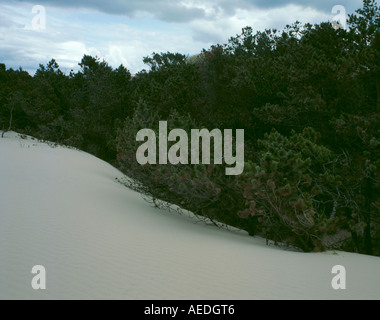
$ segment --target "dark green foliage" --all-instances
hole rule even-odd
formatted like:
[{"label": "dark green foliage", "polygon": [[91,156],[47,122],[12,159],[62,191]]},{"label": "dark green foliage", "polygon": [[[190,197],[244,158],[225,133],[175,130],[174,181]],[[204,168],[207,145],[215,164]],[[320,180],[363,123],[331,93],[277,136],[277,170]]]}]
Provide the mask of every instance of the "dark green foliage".
[{"label": "dark green foliage", "polygon": [[168,52],[166,53],[160,53],[162,54],[153,53],[151,57],[145,57],[143,60],[144,63],[150,66],[152,72],[162,69],[172,68],[171,67],[185,64],[186,58],[186,56],[178,53],[172,53]]},{"label": "dark green foliage", "polygon": [[117,128],[125,117],[132,112],[131,98],[131,73],[122,66],[114,70],[104,61],[85,55],[79,64],[82,68],[79,72],[66,75],[60,70],[57,62],[53,59],[45,66],[41,65],[33,77],[21,70],[6,70],[4,65],[0,70],[0,78],[2,82],[0,94],[0,129],[8,129],[11,111],[13,110],[12,129],[44,139],[74,146],[94,154],[99,157],[109,161],[115,161],[116,157],[115,137]]},{"label": "dark green foliage", "polygon": [[244,183],[244,196],[246,200],[246,209],[237,214],[243,218],[254,220],[252,233],[262,235],[277,242],[290,244],[307,251],[326,249],[325,239],[330,232],[339,232],[336,227],[336,206],[337,196],[335,188],[341,188],[341,179],[329,168],[334,160],[334,154],[325,147],[317,144],[318,135],[312,128],[307,128],[300,134],[292,133],[289,138],[283,136],[276,131],[266,134],[263,140],[259,140],[259,147],[260,151],[254,162],[249,161],[242,179]]},{"label": "dark green foliage", "polygon": [[[235,178],[225,176],[225,167],[210,165],[140,165],[136,159],[136,150],[141,143],[136,141],[136,133],[140,130],[146,128],[154,129],[158,138],[158,124],[160,120],[159,113],[152,111],[145,103],[140,103],[137,107],[133,116],[127,119],[122,130],[118,134],[118,162],[121,169],[126,175],[135,181],[130,185],[135,189],[154,198],[162,199],[201,216],[205,217],[232,225],[240,226],[238,216],[231,214],[239,204],[243,204],[243,196]],[[200,128],[189,115],[181,115],[176,111],[172,111],[167,119],[168,131],[177,128],[182,128],[190,135],[191,129]],[[171,148],[172,143],[167,146]]]}]

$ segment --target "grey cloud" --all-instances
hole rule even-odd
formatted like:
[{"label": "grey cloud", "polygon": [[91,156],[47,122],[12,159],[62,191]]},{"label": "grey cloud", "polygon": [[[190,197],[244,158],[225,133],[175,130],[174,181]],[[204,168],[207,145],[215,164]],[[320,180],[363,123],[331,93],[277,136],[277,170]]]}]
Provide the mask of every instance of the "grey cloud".
[{"label": "grey cloud", "polygon": [[271,1],[265,0],[247,0],[251,4],[263,8],[271,8],[284,6],[288,4],[295,4],[303,6],[311,7],[326,12],[331,12],[332,8],[336,5],[343,5],[348,13],[351,13],[362,6],[362,0],[341,0],[337,1],[325,0],[269,0]]},{"label": "grey cloud", "polygon": [[[206,17],[206,13],[203,9],[191,7],[190,8],[180,4],[178,1],[168,0],[110,0],[106,1],[102,0],[67,0],[63,1],[51,0],[39,0],[37,4],[44,5],[49,5],[57,7],[86,8],[95,9],[109,14],[133,16],[140,12],[147,12],[166,22],[187,22]],[[245,9],[257,7],[260,8],[269,8],[282,7],[288,4],[297,4],[302,6],[315,8],[321,11],[330,12],[334,5],[343,5],[349,13],[359,8],[362,4],[362,0],[340,0],[336,2],[329,0],[237,0],[233,1],[227,0],[206,1],[207,5],[223,11],[224,15],[232,17],[237,9]],[[33,4],[32,0],[0,0],[0,3],[21,3],[21,2]],[[206,19],[213,19],[209,15]]]},{"label": "grey cloud", "polygon": [[194,8],[190,9],[182,10],[179,8],[173,8],[171,7],[164,11],[158,11],[157,15],[155,16],[161,20],[169,22],[186,22],[191,21],[196,19],[205,18],[205,13],[202,9]]},{"label": "grey cloud", "polygon": [[[45,0],[39,0],[37,4],[42,5],[66,8],[85,8],[94,9],[108,14],[119,15],[133,16],[140,12],[146,12],[152,14],[161,20],[168,22],[187,22],[196,19],[201,19],[205,17],[205,13],[203,9],[197,8],[187,8],[186,6],[180,5],[177,1],[161,0],[129,0],[125,1],[115,0],[110,0],[106,1],[102,0],[67,0],[63,1]],[[29,0],[0,0],[0,3],[5,3],[9,4],[14,3],[28,3],[31,5],[36,4]]]},{"label": "grey cloud", "polygon": [[[132,17],[141,12],[148,12],[163,21],[188,23],[188,29],[192,36],[194,43],[178,40],[176,44],[169,40],[148,39],[146,35],[137,30],[134,38],[137,46],[146,47],[146,51],[142,50],[141,57],[155,51],[160,51],[161,45],[164,49],[169,44],[173,44],[169,51],[177,51],[176,47],[185,47],[193,51],[197,48],[206,47],[210,44],[224,43],[228,37],[240,32],[241,28],[250,25],[256,28],[282,26],[287,22],[289,14],[285,9],[283,14],[278,14],[273,17],[264,17],[258,23],[256,18],[253,23],[249,23],[249,16],[255,17],[255,8],[266,9],[281,7],[291,3],[314,8],[326,13],[330,13],[333,6],[337,4],[344,5],[349,13],[362,6],[360,0],[340,0],[336,2],[329,0],[267,0],[205,0],[201,3],[211,10],[211,13],[195,6],[186,7],[179,4],[179,1],[165,0],[64,0],[60,1],[48,0],[0,0],[0,62],[4,62],[9,66],[16,67],[21,65],[26,69],[35,69],[39,63],[45,64],[52,58],[57,58],[58,62],[75,60],[74,66],[75,68],[79,53],[71,52],[60,44],[75,41],[85,44],[86,49],[99,48],[99,52],[105,57],[108,53],[108,36],[97,30],[87,30],[88,25],[68,24],[64,29],[60,30],[62,22],[59,18],[54,24],[50,18],[50,33],[29,32],[20,28],[26,20],[23,14],[36,4],[62,8],[88,8],[114,15],[123,15]],[[240,8],[249,12],[248,16],[244,17],[241,26],[234,16]],[[17,10],[21,4],[25,4],[26,10]],[[261,10],[257,13],[260,17],[260,13],[266,10]],[[132,56],[137,55],[133,50]],[[302,7],[296,11],[303,11]],[[123,34],[120,38],[125,39]]]},{"label": "grey cloud", "polygon": [[33,69],[35,70],[38,65],[38,62],[34,59],[29,57],[24,53],[20,50],[15,50],[15,48],[11,47],[9,48],[2,48],[1,51],[0,63],[5,63],[8,68],[12,68],[16,69],[21,66],[24,70]]},{"label": "grey cloud", "polygon": [[219,34],[206,30],[197,29],[195,32],[193,36],[193,40],[202,43],[207,43],[211,45],[211,44],[222,43],[226,40]]}]

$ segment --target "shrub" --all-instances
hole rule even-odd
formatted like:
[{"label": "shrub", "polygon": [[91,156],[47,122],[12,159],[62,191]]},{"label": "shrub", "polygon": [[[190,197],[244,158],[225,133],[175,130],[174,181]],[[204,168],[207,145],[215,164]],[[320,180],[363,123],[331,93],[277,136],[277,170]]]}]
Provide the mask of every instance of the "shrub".
[{"label": "shrub", "polygon": [[284,136],[273,130],[270,134],[266,134],[264,139],[259,141],[260,151],[255,160],[247,162],[245,172],[241,179],[244,186],[245,209],[238,212],[238,216],[250,220],[251,234],[259,234],[278,243],[279,242],[297,247],[305,251],[319,251],[327,249],[323,239],[332,229],[336,228],[336,205],[328,212],[329,205],[335,201],[334,193],[329,191],[328,185],[332,184],[339,185],[339,176],[334,175],[332,171],[328,169],[328,165],[334,158],[334,154],[326,148],[317,144],[317,133],[310,128],[306,128],[300,135],[293,132],[289,138]]},{"label": "shrub", "polygon": [[[150,110],[147,105],[141,102],[132,117],[127,118],[123,128],[118,132],[118,160],[119,166],[124,173],[135,181],[130,186],[152,197],[175,204],[196,214],[219,222],[242,227],[239,223],[241,219],[234,214],[237,210],[237,206],[241,209],[244,202],[237,178],[225,175],[225,167],[221,165],[174,165],[170,164],[162,165],[140,165],[136,159],[136,151],[139,145],[136,141],[136,133],[143,128],[149,128],[158,133],[158,124],[160,119],[158,113]],[[190,134],[190,130],[199,127],[189,116],[184,116],[175,111],[170,114],[168,121],[168,129],[181,128]]]}]

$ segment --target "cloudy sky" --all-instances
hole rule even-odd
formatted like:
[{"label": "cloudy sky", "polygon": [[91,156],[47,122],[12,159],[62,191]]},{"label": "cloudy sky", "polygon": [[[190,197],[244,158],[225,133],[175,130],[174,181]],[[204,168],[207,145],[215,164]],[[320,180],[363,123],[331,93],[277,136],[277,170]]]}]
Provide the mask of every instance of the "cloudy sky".
[{"label": "cloudy sky", "polygon": [[316,23],[333,19],[332,9],[336,5],[343,5],[348,15],[361,6],[362,0],[195,0],[35,0],[0,0],[0,63],[5,63],[8,68],[22,68],[32,73],[37,69],[40,63],[45,64],[53,58],[57,60],[63,70],[77,69],[77,64],[85,54],[101,57],[114,67],[122,64],[135,73],[146,67],[142,62],[143,57],[155,52],[178,52],[190,55],[196,54],[213,44],[226,43],[229,38],[239,33],[244,26],[251,26],[256,30],[271,28],[281,29],[286,25],[296,21]]}]

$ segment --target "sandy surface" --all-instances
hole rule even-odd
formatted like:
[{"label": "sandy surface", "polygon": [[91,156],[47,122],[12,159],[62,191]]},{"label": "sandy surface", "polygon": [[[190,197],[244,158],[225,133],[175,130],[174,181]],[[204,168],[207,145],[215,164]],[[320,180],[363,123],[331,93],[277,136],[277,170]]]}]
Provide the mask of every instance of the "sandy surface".
[{"label": "sandy surface", "polygon": [[[61,147],[54,148],[38,141],[20,139],[16,133],[10,132],[0,142],[0,299],[380,299],[380,258],[340,252],[334,253],[309,254],[293,252],[266,246],[264,240],[251,238],[245,232],[231,232],[196,222],[193,218],[178,215],[153,208],[139,195],[116,182],[114,178],[121,178],[122,174],[110,165],[86,153]],[[331,281],[334,276],[331,272],[334,265],[344,265],[347,273],[347,290],[332,290]],[[46,290],[34,290],[30,284],[34,275],[30,272],[35,265],[42,265],[47,269]]]}]

